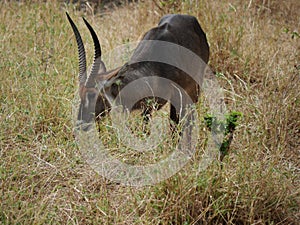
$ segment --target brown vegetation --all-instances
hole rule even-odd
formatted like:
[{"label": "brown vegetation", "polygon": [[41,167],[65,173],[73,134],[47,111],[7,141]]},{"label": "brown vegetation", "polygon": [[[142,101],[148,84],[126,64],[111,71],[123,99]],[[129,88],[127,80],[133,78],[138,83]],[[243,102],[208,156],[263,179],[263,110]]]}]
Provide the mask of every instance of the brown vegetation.
[{"label": "brown vegetation", "polygon": [[[90,224],[297,224],[300,219],[300,173],[300,100],[299,93],[300,81],[299,0],[281,1],[259,0],[237,1],[213,1],[197,0],[191,1],[156,0],[152,1],[141,1],[137,4],[125,4],[121,7],[95,14],[93,10],[77,11],[76,6],[50,1],[42,2],[0,1],[0,66],[1,70],[0,113],[0,224],[40,224],[47,223]],[[77,55],[75,41],[65,15],[65,10],[71,14],[82,33],[88,56],[92,56],[92,41],[80,17],[84,15],[91,23],[99,36],[104,53],[128,41],[136,41],[140,35],[156,24],[164,13],[184,13],[196,16],[207,34],[211,49],[210,66],[216,73],[219,82],[225,91],[228,109],[242,112],[243,116],[236,131],[229,154],[222,163],[217,161],[198,174],[198,159],[192,161],[176,175],[156,185],[139,189],[112,184],[96,173],[82,159],[73,136],[72,114],[71,107],[77,85]],[[199,142],[199,150],[204,148],[206,134]],[[110,138],[111,134],[107,132],[102,135]],[[111,142],[111,146],[118,147],[117,143]]]}]

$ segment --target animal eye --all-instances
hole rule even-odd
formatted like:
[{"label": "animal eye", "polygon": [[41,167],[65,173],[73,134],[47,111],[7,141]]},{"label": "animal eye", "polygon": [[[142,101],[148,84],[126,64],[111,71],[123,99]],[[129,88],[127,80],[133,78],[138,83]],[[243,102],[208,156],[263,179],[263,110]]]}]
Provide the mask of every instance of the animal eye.
[{"label": "animal eye", "polygon": [[87,97],[90,99],[91,99],[95,98],[96,94],[97,93],[87,93]]}]

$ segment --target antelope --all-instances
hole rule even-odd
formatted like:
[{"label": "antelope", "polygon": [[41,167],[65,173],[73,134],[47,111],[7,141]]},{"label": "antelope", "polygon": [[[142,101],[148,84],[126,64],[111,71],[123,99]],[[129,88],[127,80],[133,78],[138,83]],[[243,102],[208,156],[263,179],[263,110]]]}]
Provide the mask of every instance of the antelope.
[{"label": "antelope", "polygon": [[[76,39],[79,57],[79,87],[80,103],[77,121],[77,125],[86,125],[83,130],[88,130],[89,124],[101,118],[111,110],[112,103],[126,86],[140,79],[139,85],[132,86],[129,95],[122,96],[123,104],[125,105],[132,100],[132,96],[142,96],[130,109],[130,111],[141,109],[146,123],[148,121],[153,108],[147,105],[147,100],[151,99],[155,99],[158,109],[162,108],[168,101],[179,101],[181,105],[179,110],[174,104],[170,103],[170,119],[171,127],[178,124],[181,116],[185,114],[184,108],[189,104],[198,102],[198,99],[200,86],[204,71],[204,65],[197,71],[191,75],[173,65],[167,64],[166,60],[170,59],[180,63],[183,61],[187,68],[195,66],[188,63],[207,65],[209,58],[209,46],[205,35],[198,21],[195,17],[188,15],[172,14],[163,16],[157,26],[145,33],[141,41],[133,52],[131,59],[126,63],[123,66],[107,71],[104,63],[101,58],[101,47],[97,36],[91,25],[83,18],[84,22],[88,29],[92,37],[94,45],[94,60],[89,74],[87,76],[86,67],[86,58],[85,49],[79,31],[69,15],[66,13],[68,19],[70,23]],[[181,53],[180,47],[192,52],[192,63]],[[150,91],[163,91],[166,96],[149,96],[149,89],[145,88],[150,85]],[[164,83],[155,82],[155,78],[164,79],[176,84],[166,87]],[[174,51],[159,45],[161,43],[176,46]],[[149,58],[156,56],[164,58],[162,62],[156,62]],[[191,101],[189,102],[185,99],[183,92]]]}]

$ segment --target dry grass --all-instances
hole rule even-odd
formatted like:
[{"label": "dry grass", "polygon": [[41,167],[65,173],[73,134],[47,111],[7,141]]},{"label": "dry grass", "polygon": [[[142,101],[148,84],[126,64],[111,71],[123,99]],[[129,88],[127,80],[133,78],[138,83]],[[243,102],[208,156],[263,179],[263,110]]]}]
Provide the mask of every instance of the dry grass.
[{"label": "dry grass", "polygon": [[[239,1],[164,1],[164,6],[158,1],[143,1],[137,5],[131,5],[94,15],[90,9],[83,13],[76,11],[74,6],[54,2],[36,3],[4,2],[0,2],[0,66],[1,70],[0,121],[0,224],[55,224],[59,223],[78,224],[297,224],[300,219],[300,176],[300,120],[299,73],[300,67],[299,20],[300,4],[298,0],[282,1],[259,0]],[[228,109],[242,112],[244,116],[235,134],[230,153],[222,163],[223,169],[217,161],[203,172],[197,174],[197,160],[193,161],[173,177],[154,186],[138,189],[112,184],[97,174],[83,161],[72,134],[71,105],[77,85],[77,56],[75,40],[65,16],[64,11],[70,12],[81,32],[91,61],[92,41],[79,16],[85,15],[97,32],[105,52],[123,43],[137,40],[140,35],[156,24],[162,15],[170,12],[187,13],[197,16],[208,37],[211,49],[210,66],[216,71],[220,83],[225,90]],[[206,141],[201,141],[199,149]]]}]

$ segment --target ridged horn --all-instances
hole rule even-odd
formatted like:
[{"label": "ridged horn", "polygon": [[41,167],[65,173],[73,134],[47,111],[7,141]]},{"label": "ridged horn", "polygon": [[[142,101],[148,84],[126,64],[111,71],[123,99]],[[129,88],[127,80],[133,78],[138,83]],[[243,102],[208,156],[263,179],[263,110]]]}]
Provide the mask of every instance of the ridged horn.
[{"label": "ridged horn", "polygon": [[83,16],[83,19],[90,32],[91,35],[94,43],[94,60],[93,62],[91,71],[86,81],[85,86],[89,87],[93,87],[95,86],[95,82],[98,75],[99,70],[100,66],[102,70],[101,72],[106,72],[106,69],[104,64],[101,59],[101,48],[99,40],[97,36],[97,35],[92,27]]},{"label": "ridged horn", "polygon": [[86,70],[86,55],[84,46],[82,40],[81,36],[76,26],[67,12],[66,13],[67,17],[71,25],[73,31],[75,35],[78,49],[79,65],[79,74],[78,76],[80,85],[84,85],[87,79]]}]

